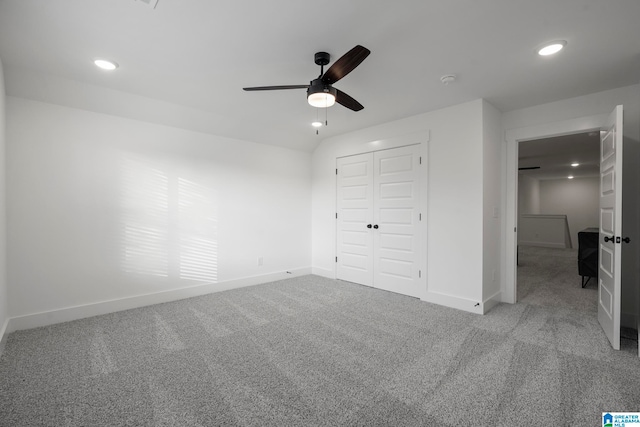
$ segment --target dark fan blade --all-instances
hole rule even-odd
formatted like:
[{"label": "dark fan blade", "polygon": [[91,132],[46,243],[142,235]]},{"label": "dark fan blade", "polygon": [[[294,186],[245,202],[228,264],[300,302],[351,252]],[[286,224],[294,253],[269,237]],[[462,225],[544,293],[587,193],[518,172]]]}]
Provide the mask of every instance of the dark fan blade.
[{"label": "dark fan blade", "polygon": [[359,45],[357,45],[352,49],[332,64],[330,68],[326,71],[322,77],[322,81],[327,84],[332,84],[343,78],[354,69],[370,54],[370,50]]},{"label": "dark fan blade", "polygon": [[364,107],[360,103],[350,96],[338,89],[336,89],[336,102],[354,111],[361,111]]},{"label": "dark fan blade", "polygon": [[275,90],[296,89],[306,89],[310,86],[308,85],[285,85],[281,86],[273,86],[251,87],[247,87],[243,88],[243,90],[248,91],[256,91]]},{"label": "dark fan blade", "polygon": [[540,169],[540,167],[539,166],[536,166],[532,167],[521,167],[517,169],[519,170],[529,170]]}]

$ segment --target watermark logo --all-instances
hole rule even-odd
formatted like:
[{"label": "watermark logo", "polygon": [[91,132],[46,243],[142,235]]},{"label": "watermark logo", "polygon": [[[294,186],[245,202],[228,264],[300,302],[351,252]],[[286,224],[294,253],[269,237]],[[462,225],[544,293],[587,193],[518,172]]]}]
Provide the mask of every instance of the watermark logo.
[{"label": "watermark logo", "polygon": [[602,427],[628,427],[635,426],[640,427],[640,412],[602,412]]}]

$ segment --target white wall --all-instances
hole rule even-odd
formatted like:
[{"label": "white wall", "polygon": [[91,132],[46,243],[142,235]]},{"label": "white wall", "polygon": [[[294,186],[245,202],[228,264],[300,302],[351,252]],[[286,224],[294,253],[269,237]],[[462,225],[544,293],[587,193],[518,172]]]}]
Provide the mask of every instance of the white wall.
[{"label": "white wall", "polygon": [[630,135],[635,134],[637,140],[639,129],[640,116],[638,112],[640,108],[640,84],[629,86],[600,92],[563,100],[531,107],[515,110],[503,113],[502,120],[504,129],[515,129],[573,119],[602,114],[609,114],[619,104],[623,104],[629,114],[625,114],[625,127],[629,126]]},{"label": "white wall", "polygon": [[500,298],[500,247],[501,225],[500,219],[502,202],[501,197],[501,151],[502,141],[501,114],[497,109],[484,100],[482,105],[483,135],[483,248],[483,301],[491,299],[497,302]]},{"label": "white wall", "polygon": [[[65,319],[57,310],[96,305],[94,309],[76,310],[77,317],[170,299],[223,289],[239,281],[245,284],[287,277],[285,271],[310,272],[311,224],[310,153],[231,139],[19,98],[7,97],[8,246],[10,315],[14,318],[45,312],[38,320],[18,322],[16,327],[29,327],[40,321]],[[148,294],[165,296],[156,298],[135,298]],[[103,305],[110,301],[126,301],[121,304]],[[263,257],[264,266],[258,266],[257,257]]]},{"label": "white wall", "polygon": [[[484,238],[491,238],[483,235],[485,211],[489,206],[492,213],[495,194],[490,197],[486,206],[483,199],[484,166],[499,165],[500,159],[482,158],[486,148],[490,156],[497,155],[483,145],[483,104],[491,122],[497,121],[498,113],[480,99],[459,105],[365,129],[323,141],[313,154],[312,164],[313,218],[313,273],[335,277],[335,211],[336,197],[335,167],[336,157],[398,146],[410,141],[423,142],[427,139],[427,186],[426,190],[427,206],[427,246],[427,291],[423,299],[475,312],[481,312],[483,303],[483,260]],[[488,135],[495,134],[493,126]],[[487,258],[488,264],[497,262]]]},{"label": "white wall", "polygon": [[51,74],[13,67],[5,67],[7,95],[49,103],[151,123],[205,133],[216,136],[226,136],[247,141],[252,141],[304,151],[311,152],[315,146],[313,138],[303,141],[291,136],[291,132],[282,132],[282,137],[276,139],[274,130],[278,130],[281,120],[272,120],[273,115],[284,114],[276,110],[272,111],[262,119],[248,127],[243,117],[235,118],[225,115],[120,91],[65,78]]},{"label": "white wall", "polygon": [[525,214],[519,215],[518,236],[518,245],[558,248],[571,248],[571,238],[569,232],[569,227],[566,215]]},{"label": "white wall", "polygon": [[527,214],[540,214],[540,185],[539,180],[523,174],[519,174],[518,179],[518,215]]},{"label": "white wall", "polygon": [[5,339],[5,332],[8,320],[8,299],[6,261],[6,206],[5,153],[6,149],[5,130],[5,95],[3,69],[2,62],[0,58],[0,355],[4,347]]},{"label": "white wall", "polygon": [[599,227],[599,187],[600,183],[598,177],[587,178],[540,180],[540,213],[551,215],[567,215],[572,244],[572,248],[578,248],[578,232],[588,227]]}]

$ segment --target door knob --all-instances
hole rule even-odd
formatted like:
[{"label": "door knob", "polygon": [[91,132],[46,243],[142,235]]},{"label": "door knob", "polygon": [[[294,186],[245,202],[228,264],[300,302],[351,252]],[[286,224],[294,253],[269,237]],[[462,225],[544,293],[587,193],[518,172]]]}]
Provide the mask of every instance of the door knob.
[{"label": "door knob", "polygon": [[604,242],[614,242],[614,236],[609,237],[607,236],[604,237]]},{"label": "door knob", "polygon": [[377,224],[373,226],[374,229],[378,229],[379,227]]},{"label": "door knob", "polygon": [[371,229],[372,228],[372,224],[368,224],[367,227],[367,228]]},{"label": "door knob", "polygon": [[628,237],[624,237],[626,238],[622,238],[622,242],[626,243],[630,243],[630,238]]}]

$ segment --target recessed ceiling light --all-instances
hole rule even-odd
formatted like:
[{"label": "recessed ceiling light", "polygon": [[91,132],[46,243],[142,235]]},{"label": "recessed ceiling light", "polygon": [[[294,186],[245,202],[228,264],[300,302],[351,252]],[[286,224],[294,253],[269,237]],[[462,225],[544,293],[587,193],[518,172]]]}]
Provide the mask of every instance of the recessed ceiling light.
[{"label": "recessed ceiling light", "polygon": [[571,163],[571,166],[574,167],[578,167],[580,164],[576,162],[577,163]]},{"label": "recessed ceiling light", "polygon": [[571,175],[566,178],[570,179],[574,179],[574,176],[571,176]]},{"label": "recessed ceiling light", "polygon": [[322,122],[318,121],[314,121],[316,122],[312,122],[312,126],[318,128],[322,126]]},{"label": "recessed ceiling light", "polygon": [[98,67],[104,70],[112,71],[118,68],[118,64],[112,61],[107,60],[103,59],[96,59],[95,61],[94,59],[94,64]]},{"label": "recessed ceiling light", "polygon": [[554,41],[546,44],[542,46],[537,49],[537,53],[542,56],[546,56],[555,54],[561,50],[566,46],[567,42],[563,40],[557,40],[559,41]]}]

